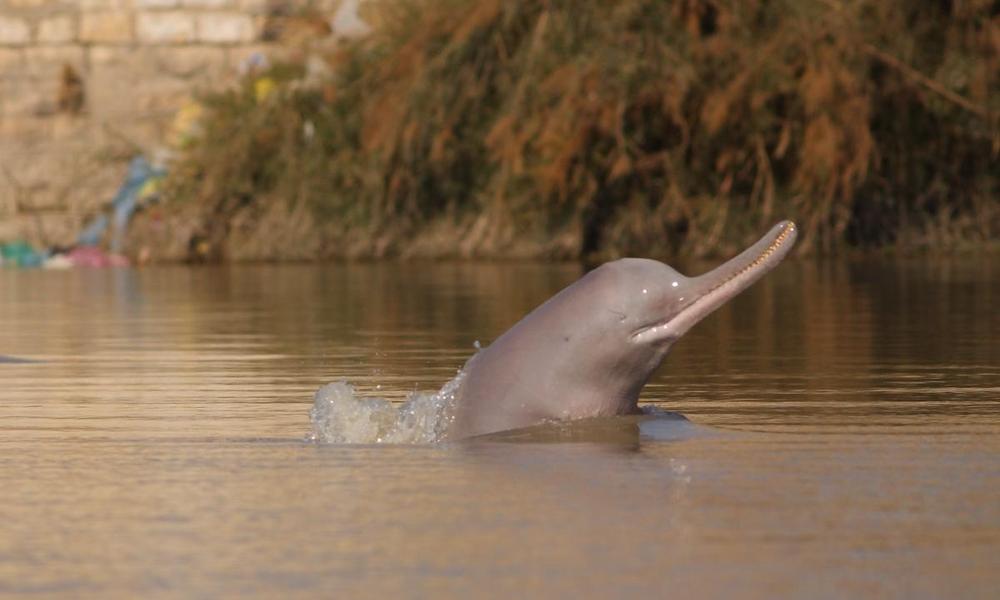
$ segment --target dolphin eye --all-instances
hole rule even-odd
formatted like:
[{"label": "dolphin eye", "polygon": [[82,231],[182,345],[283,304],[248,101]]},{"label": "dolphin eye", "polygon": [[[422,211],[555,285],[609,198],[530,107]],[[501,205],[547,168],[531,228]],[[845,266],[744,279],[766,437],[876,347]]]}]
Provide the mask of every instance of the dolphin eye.
[{"label": "dolphin eye", "polygon": [[617,316],[619,321],[619,322],[623,322],[626,320],[627,316],[625,313],[617,311],[618,310],[608,309],[608,311]]}]

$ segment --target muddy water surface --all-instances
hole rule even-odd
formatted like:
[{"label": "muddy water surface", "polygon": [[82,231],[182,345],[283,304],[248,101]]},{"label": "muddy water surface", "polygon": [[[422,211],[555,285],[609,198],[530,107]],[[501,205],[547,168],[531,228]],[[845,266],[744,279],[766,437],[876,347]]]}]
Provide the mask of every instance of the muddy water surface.
[{"label": "muddy water surface", "polygon": [[788,263],[688,333],[644,394],[645,403],[687,415],[691,423],[664,418],[591,424],[579,430],[528,432],[475,443],[443,445],[320,445],[305,442],[313,393],[328,381],[349,380],[359,393],[402,402],[413,390],[434,391],[453,376],[478,342],[486,344],[527,311],[582,273],[570,265],[427,265],[271,266],[56,272],[0,270],[0,354],[39,362],[0,362],[0,595],[33,597],[430,597],[608,596],[820,597],[995,597],[1000,581],[1000,261],[965,259],[948,261]]}]

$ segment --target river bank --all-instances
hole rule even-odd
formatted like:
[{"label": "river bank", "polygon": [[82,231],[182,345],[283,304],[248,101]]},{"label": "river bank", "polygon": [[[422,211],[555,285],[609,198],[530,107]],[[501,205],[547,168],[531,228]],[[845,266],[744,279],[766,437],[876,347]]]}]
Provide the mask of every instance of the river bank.
[{"label": "river bank", "polygon": [[841,3],[835,0],[725,3],[706,0],[678,3],[631,0],[610,6],[602,2],[411,0],[361,4],[366,24],[355,37],[335,36],[335,18],[314,9],[267,17],[280,25],[267,48],[240,56],[238,81],[203,87],[199,96],[179,109],[164,137],[165,151],[141,155],[161,179],[149,195],[126,180],[104,215],[89,215],[84,226],[114,221],[104,234],[65,239],[64,246],[98,244],[139,261],[296,261],[374,259],[489,259],[602,260],[625,255],[702,258],[732,255],[781,218],[794,219],[802,232],[797,254],[974,252],[996,247],[1000,234],[1000,20],[987,2],[917,6],[902,0]]},{"label": "river bank", "polygon": [[986,4],[929,8],[898,2],[665,3],[633,0],[610,7],[600,2],[451,2],[424,0],[381,12],[370,35],[337,46],[309,45],[249,74],[240,86],[204,96],[201,122],[164,185],[169,209],[137,222],[137,237],[153,236],[157,228],[180,232],[167,257],[193,256],[205,260],[279,260],[375,258],[606,258],[623,255],[704,257],[730,254],[780,218],[796,219],[803,234],[799,251],[808,254],[877,249],[947,252],[980,247],[1000,237],[1000,190],[995,168],[1000,150],[1000,48],[994,42],[1000,24]]}]

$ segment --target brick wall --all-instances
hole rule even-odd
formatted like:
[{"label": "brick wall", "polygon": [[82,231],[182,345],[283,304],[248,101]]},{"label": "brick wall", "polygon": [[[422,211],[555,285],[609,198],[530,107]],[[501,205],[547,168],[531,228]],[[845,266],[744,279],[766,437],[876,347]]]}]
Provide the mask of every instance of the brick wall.
[{"label": "brick wall", "polygon": [[[0,0],[0,242],[22,236],[41,246],[71,242],[84,219],[114,195],[130,157],[140,152],[151,154],[161,147],[177,109],[198,89],[221,86],[235,78],[238,64],[253,52],[269,48],[260,38],[267,14],[274,8],[267,0]],[[334,15],[336,0],[311,3]]]}]

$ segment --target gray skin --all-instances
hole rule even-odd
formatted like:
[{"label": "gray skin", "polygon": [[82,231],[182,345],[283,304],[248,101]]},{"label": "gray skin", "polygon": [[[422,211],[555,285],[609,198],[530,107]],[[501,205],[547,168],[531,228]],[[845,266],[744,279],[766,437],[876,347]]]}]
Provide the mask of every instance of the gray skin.
[{"label": "gray skin", "polygon": [[534,310],[467,363],[455,400],[448,438],[457,439],[530,426],[551,421],[636,414],[640,392],[675,343],[692,326],[774,268],[792,248],[798,232],[793,222],[783,221],[740,255],[698,277],[685,277],[666,264],[653,260],[628,258],[606,263],[582,277]]},{"label": "gray skin", "polygon": [[8,363],[11,364],[17,364],[30,363],[39,362],[30,359],[18,358],[19,357],[0,355],[0,364]]}]

